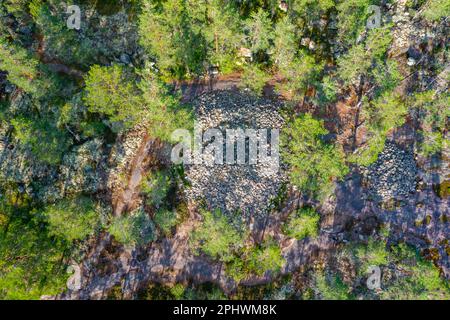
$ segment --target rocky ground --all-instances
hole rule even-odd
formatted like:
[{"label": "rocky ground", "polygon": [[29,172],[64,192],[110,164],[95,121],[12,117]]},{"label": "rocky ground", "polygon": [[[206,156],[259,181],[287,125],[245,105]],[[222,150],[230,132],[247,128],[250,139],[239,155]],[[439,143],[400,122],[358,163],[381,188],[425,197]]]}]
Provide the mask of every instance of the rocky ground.
[{"label": "rocky ground", "polygon": [[[199,217],[193,204],[204,200],[209,208],[219,208],[227,213],[241,212],[249,217],[264,216],[264,224],[257,222],[254,228],[255,236],[265,233],[273,237],[280,245],[286,264],[280,272],[285,275],[293,273],[305,266],[333,255],[333,250],[340,245],[351,242],[362,243],[375,234],[381,225],[389,226],[391,242],[402,240],[423,251],[434,251],[438,253],[434,260],[446,277],[450,277],[448,236],[450,232],[448,221],[450,216],[448,194],[443,191],[450,177],[447,151],[439,157],[425,159],[414,154],[414,140],[415,128],[406,127],[407,135],[393,133],[377,161],[366,169],[356,168],[337,186],[334,195],[317,208],[321,215],[320,235],[315,239],[291,240],[283,236],[279,228],[290,213],[304,204],[304,199],[297,193],[288,191],[288,198],[281,210],[270,210],[271,200],[276,197],[285,180],[282,166],[275,174],[262,165],[218,165],[211,167],[200,165],[186,166],[186,175],[190,185],[183,195],[190,201],[189,216],[177,229],[173,237],[161,239],[144,248],[124,248],[113,241],[109,235],[103,234],[89,243],[86,258],[77,266],[76,282],[81,286],[61,294],[59,298],[105,298],[114,287],[121,286],[125,298],[135,297],[137,290],[151,282],[168,284],[193,282],[198,283],[210,282],[218,285],[227,293],[236,289],[237,284],[229,278],[219,264],[203,257],[193,255],[188,246],[189,235],[198,223]],[[21,191],[46,202],[51,202],[73,193],[109,194],[112,211],[118,214],[139,205],[139,179],[148,169],[150,155],[155,153],[153,142],[145,135],[145,128],[137,128],[121,136],[111,145],[99,138],[86,141],[74,147],[64,155],[61,165],[56,169],[37,163],[29,163],[30,155],[10,138],[10,128],[0,127],[0,179],[6,178]],[[267,99],[258,99],[245,93],[229,90],[212,92],[190,85],[185,91],[184,100],[192,100],[201,129],[216,128],[282,128],[283,120],[280,115],[281,103]],[[445,31],[423,26],[411,17],[405,8],[406,1],[400,1],[397,6],[389,6],[389,12],[395,25],[394,40],[390,55],[398,59],[406,80],[400,90],[407,93],[409,83],[442,91],[448,88],[448,66],[438,80],[430,77],[431,72],[422,66],[427,65],[427,48],[440,41]],[[112,55],[117,62],[132,66],[138,59],[136,39],[126,40],[130,30],[121,28],[128,16],[120,13],[110,17],[108,21],[100,21],[103,27],[96,37],[99,47],[106,47],[105,54]],[[274,279],[271,274],[244,280],[243,286],[267,283]],[[28,108],[27,96],[13,94],[12,103],[14,108]],[[216,81],[216,88],[229,89],[235,86],[240,80]],[[9,93],[11,88],[4,88],[4,75],[0,73],[0,88]],[[123,38],[107,37],[109,33],[125,34]],[[109,38],[117,38],[118,43],[105,44]],[[43,57],[44,62],[54,62]],[[40,188],[33,188],[39,182]]]},{"label": "rocky ground", "polygon": [[[273,164],[260,162],[251,166],[247,160],[246,164],[217,164],[210,166],[203,164],[186,165],[186,176],[191,185],[186,190],[187,199],[194,201],[205,200],[209,208],[217,208],[227,213],[233,213],[238,211],[245,216],[260,216],[266,214],[269,210],[270,200],[276,197],[283,182],[283,170],[275,160]],[[204,131],[210,128],[216,128],[222,131],[225,139],[225,129],[280,129],[284,121],[278,112],[281,107],[280,103],[265,99],[259,99],[247,94],[233,91],[215,91],[199,96],[195,103],[196,116],[200,129]]]},{"label": "rocky ground", "polygon": [[412,151],[408,151],[391,142],[387,142],[383,151],[378,157],[376,162],[363,171],[369,185],[369,191],[375,200],[383,201],[387,201],[393,198],[406,198],[415,192],[416,188],[416,184],[417,168]]}]

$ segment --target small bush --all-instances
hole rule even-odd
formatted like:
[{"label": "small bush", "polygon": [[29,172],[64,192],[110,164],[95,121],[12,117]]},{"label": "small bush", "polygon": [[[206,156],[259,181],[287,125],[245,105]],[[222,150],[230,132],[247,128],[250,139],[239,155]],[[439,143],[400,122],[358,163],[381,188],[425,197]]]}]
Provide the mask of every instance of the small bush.
[{"label": "small bush", "polygon": [[242,76],[242,87],[250,90],[258,96],[262,95],[264,86],[269,79],[269,75],[262,70],[256,65],[250,64],[245,67]]},{"label": "small bush", "polygon": [[356,248],[355,253],[356,256],[360,262],[360,271],[363,273],[367,272],[368,266],[380,266],[388,264],[388,251],[386,250],[386,246],[385,242],[381,241],[376,241],[370,238],[367,245],[361,245]]},{"label": "small bush", "polygon": [[316,283],[316,288],[319,294],[320,299],[325,300],[349,300],[353,298],[350,292],[350,288],[346,284],[342,282],[341,278],[338,276],[333,276],[327,277],[326,273],[317,273],[315,277]]},{"label": "small bush", "polygon": [[170,176],[163,172],[159,171],[160,172],[150,173],[142,182],[142,186],[141,188],[143,193],[147,194],[147,204],[152,205],[158,208],[162,205],[166,197],[171,185],[171,180]]},{"label": "small bush", "polygon": [[48,220],[50,233],[71,242],[75,240],[81,240],[94,233],[99,226],[99,216],[94,207],[92,200],[86,197],[82,197],[72,200],[67,199],[47,207],[44,213]]},{"label": "small bush", "polygon": [[261,246],[255,247],[252,249],[248,255],[246,264],[248,269],[247,272],[261,276],[267,271],[271,271],[275,273],[279,272],[285,263],[285,261],[281,253],[281,250],[277,243],[270,241],[268,241]]},{"label": "small bush", "polygon": [[197,250],[199,249],[211,257],[224,262],[229,261],[233,259],[233,251],[241,245],[243,241],[242,235],[232,226],[224,215],[218,210],[211,212],[202,209],[201,213],[203,220],[202,224],[192,233],[190,242],[193,248]]},{"label": "small bush", "polygon": [[295,239],[300,240],[306,237],[316,237],[318,234],[318,226],[320,218],[320,215],[314,210],[310,208],[304,208],[299,210],[289,218],[289,220],[283,225],[282,230],[284,234]]},{"label": "small bush", "polygon": [[154,217],[154,221],[157,226],[161,229],[165,236],[169,236],[171,233],[173,228],[178,224],[179,218],[178,213],[174,210],[161,210],[157,211]]},{"label": "small bush", "polygon": [[125,245],[131,246],[136,245],[144,245],[156,239],[156,233],[155,226],[147,214],[142,210],[138,210],[127,215],[113,217],[112,221],[107,230],[113,235],[116,240]]},{"label": "small bush", "polygon": [[426,20],[431,21],[436,21],[442,18],[447,18],[450,14],[450,5],[449,1],[445,0],[430,0],[425,4],[426,8],[422,13]]}]

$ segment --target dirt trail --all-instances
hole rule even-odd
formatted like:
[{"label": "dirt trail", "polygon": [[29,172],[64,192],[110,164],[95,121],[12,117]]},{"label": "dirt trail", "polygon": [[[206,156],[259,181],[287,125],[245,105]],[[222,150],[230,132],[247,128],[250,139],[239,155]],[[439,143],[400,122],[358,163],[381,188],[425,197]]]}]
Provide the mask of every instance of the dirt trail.
[{"label": "dirt trail", "polygon": [[[175,91],[180,90],[182,94],[182,102],[189,102],[202,94],[216,90],[240,90],[241,79],[242,75],[239,71],[234,73],[208,78],[199,78],[195,80],[175,82],[173,84]],[[263,89],[263,96],[266,98],[272,98],[283,99],[288,98],[288,95],[284,93],[280,95],[275,91],[276,84],[284,81],[277,74],[273,78],[268,81]]]},{"label": "dirt trail", "polygon": [[62,73],[74,78],[78,81],[84,81],[83,76],[84,78],[84,72],[67,65],[61,61],[57,59],[51,57],[46,54],[45,49],[45,43],[44,38],[41,34],[37,36],[38,43],[37,54],[40,60],[43,64],[47,65],[50,70],[56,73]]},{"label": "dirt trail", "polygon": [[199,78],[194,80],[186,81],[179,81],[173,83],[174,91],[181,91],[182,95],[182,102],[190,102],[198,96],[204,93],[216,90],[238,89],[238,86],[240,82],[241,75],[237,73],[227,75],[208,78]]},{"label": "dirt trail", "polygon": [[131,167],[129,171],[127,183],[126,187],[113,197],[113,201],[114,215],[121,215],[125,211],[133,210],[137,206],[140,190],[140,185],[143,177],[147,171],[149,162],[152,155],[150,151],[158,143],[147,134],[144,138],[142,143],[133,159],[131,163]]}]

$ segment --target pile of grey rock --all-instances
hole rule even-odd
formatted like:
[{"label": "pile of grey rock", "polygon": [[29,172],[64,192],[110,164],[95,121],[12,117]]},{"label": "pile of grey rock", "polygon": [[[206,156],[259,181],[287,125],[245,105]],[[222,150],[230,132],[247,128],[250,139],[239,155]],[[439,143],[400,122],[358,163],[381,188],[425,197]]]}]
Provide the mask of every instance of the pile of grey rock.
[{"label": "pile of grey rock", "polygon": [[393,199],[406,199],[410,194],[415,192],[416,186],[416,179],[418,171],[414,158],[413,153],[403,149],[393,142],[387,141],[384,150],[378,157],[377,161],[366,169],[363,172],[368,182],[369,193],[377,199],[383,201],[387,201]]},{"label": "pile of grey rock", "polygon": [[[199,202],[204,201],[210,210],[219,209],[226,214],[233,214],[238,213],[245,217],[260,217],[266,214],[270,209],[271,200],[277,196],[284,179],[283,171],[280,164],[279,169],[275,169],[266,163],[249,164],[247,160],[245,164],[227,164],[225,160],[223,164],[214,164],[210,166],[203,164],[195,164],[185,165],[186,176],[191,185],[186,190],[186,195],[189,200]],[[219,129],[223,134],[224,142],[226,138],[225,129],[280,129],[283,125],[284,121],[278,111],[282,104],[270,100],[257,98],[243,92],[229,91],[214,91],[200,96],[194,103],[197,123],[203,132],[207,129],[212,128]]]}]

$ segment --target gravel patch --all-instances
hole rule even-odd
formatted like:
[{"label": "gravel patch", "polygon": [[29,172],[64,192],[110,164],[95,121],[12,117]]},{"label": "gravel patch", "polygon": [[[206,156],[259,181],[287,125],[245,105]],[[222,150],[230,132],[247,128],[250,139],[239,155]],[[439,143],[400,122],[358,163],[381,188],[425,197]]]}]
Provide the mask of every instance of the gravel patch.
[{"label": "gravel patch", "polygon": [[[281,166],[279,170],[271,170],[270,166],[264,163],[249,164],[247,160],[245,164],[216,164],[210,166],[195,164],[185,166],[187,178],[191,185],[186,191],[187,198],[194,201],[204,200],[210,209],[219,209],[226,214],[240,213],[247,218],[251,216],[257,217],[262,216],[269,212],[271,199],[275,198],[285,178]],[[278,111],[282,104],[268,99],[258,99],[242,92],[228,91],[215,91],[199,96],[194,103],[196,116],[199,126],[203,131],[209,128],[216,128],[221,130],[225,139],[225,129],[280,129],[284,122]]]},{"label": "gravel patch", "polygon": [[416,186],[416,178],[418,171],[412,152],[406,151],[393,142],[387,141],[384,150],[379,156],[376,162],[363,171],[363,173],[368,181],[369,193],[379,200],[386,201],[394,198],[399,199],[407,198],[410,194],[415,192]]}]

